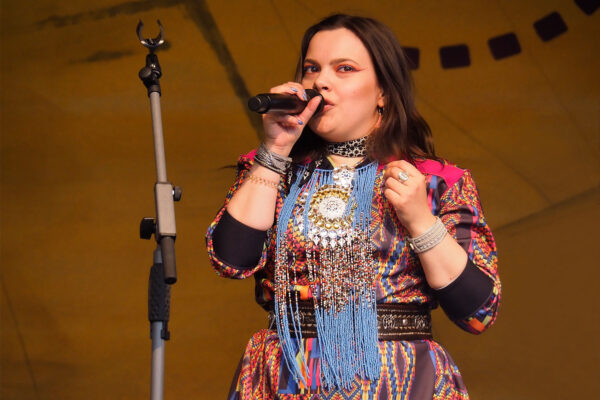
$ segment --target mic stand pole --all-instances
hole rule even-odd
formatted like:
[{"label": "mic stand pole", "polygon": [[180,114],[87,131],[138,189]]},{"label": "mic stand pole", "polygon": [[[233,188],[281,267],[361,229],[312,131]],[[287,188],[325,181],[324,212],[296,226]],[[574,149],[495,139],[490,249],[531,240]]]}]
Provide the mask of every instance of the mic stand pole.
[{"label": "mic stand pole", "polygon": [[157,244],[153,257],[153,265],[150,271],[148,295],[148,316],[151,326],[152,352],[151,379],[151,400],[163,400],[163,394],[165,341],[171,337],[168,328],[170,308],[170,286],[177,281],[174,243],[176,236],[174,201],[179,201],[182,193],[181,188],[175,187],[167,180],[160,103],[161,90],[159,82],[162,72],[154,50],[164,43],[164,30],[159,20],[160,33],[155,39],[143,39],[141,35],[143,24],[140,19],[136,31],[142,45],[149,49],[149,53],[146,57],[146,65],[139,71],[139,76],[147,89],[150,100],[153,130],[157,180],[154,187],[155,197],[156,219],[147,217],[142,219],[140,226],[140,239],[150,239],[154,233]]}]

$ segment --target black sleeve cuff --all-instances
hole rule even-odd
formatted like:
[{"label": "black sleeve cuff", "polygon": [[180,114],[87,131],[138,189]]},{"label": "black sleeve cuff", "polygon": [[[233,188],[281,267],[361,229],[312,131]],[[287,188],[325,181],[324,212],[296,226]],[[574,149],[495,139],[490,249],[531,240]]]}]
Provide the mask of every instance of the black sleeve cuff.
[{"label": "black sleeve cuff", "polygon": [[235,219],[225,210],[213,233],[213,247],[217,257],[226,262],[229,266],[240,269],[248,269],[254,267],[259,262],[267,235],[267,231],[258,230],[245,225]]},{"label": "black sleeve cuff", "polygon": [[440,305],[451,319],[463,319],[469,317],[479,309],[488,299],[492,293],[493,289],[493,281],[469,259],[463,272],[451,283],[447,286],[438,290],[433,291]]}]

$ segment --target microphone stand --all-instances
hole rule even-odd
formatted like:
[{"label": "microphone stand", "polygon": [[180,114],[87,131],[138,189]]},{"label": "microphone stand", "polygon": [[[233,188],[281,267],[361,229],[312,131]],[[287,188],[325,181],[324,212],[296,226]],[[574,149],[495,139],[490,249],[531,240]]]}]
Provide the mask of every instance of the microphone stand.
[{"label": "microphone stand", "polygon": [[163,394],[165,341],[171,337],[168,328],[170,308],[170,286],[177,281],[174,243],[176,236],[174,202],[180,200],[182,194],[181,187],[173,186],[167,179],[160,104],[161,91],[159,82],[162,72],[154,50],[164,43],[164,30],[159,20],[160,33],[155,39],[143,39],[141,33],[144,24],[140,19],[136,30],[139,40],[149,51],[146,57],[146,65],[139,72],[139,76],[147,89],[150,100],[153,131],[157,181],[154,186],[156,219],[149,217],[143,218],[140,224],[140,239],[150,239],[154,233],[157,246],[153,254],[153,265],[150,270],[148,297],[148,316],[151,326],[152,354],[151,377],[151,400],[163,400]]}]

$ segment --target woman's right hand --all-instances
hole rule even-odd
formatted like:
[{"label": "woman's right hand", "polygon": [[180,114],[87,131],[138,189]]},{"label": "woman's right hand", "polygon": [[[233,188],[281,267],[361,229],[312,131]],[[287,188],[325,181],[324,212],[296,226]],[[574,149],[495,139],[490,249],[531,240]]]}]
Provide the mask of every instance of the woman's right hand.
[{"label": "woman's right hand", "polygon": [[[293,146],[300,136],[305,126],[316,110],[321,99],[321,96],[315,96],[307,105],[307,107],[299,114],[292,115],[283,113],[266,113],[262,115],[265,134],[265,146],[271,151],[283,156],[288,156]],[[269,93],[276,93],[296,95],[302,100],[306,99],[306,95],[304,89],[301,84],[294,82],[289,82],[272,88]]]}]

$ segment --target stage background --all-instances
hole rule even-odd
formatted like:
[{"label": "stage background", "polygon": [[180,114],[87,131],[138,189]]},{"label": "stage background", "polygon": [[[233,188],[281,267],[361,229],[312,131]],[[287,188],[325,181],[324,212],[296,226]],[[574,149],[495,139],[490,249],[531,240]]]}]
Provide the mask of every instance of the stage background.
[{"label": "stage background", "polygon": [[221,168],[260,143],[257,119],[244,109],[248,97],[292,78],[302,31],[323,16],[339,11],[375,17],[392,27],[404,46],[418,49],[418,65],[414,72],[419,110],[431,125],[439,154],[473,173],[498,244],[504,298],[497,323],[481,336],[471,336],[449,323],[441,310],[435,312],[435,335],[457,361],[473,399],[587,399],[597,392],[597,367],[600,362],[597,288],[600,158],[599,11],[595,0],[477,1],[231,1],[201,0],[117,1],[113,0],[69,1],[2,1],[1,24],[1,392],[2,399],[141,399],[149,397],[150,343],[146,313],[147,279],[154,243],[138,239],[139,219],[154,215],[153,188],[155,174],[149,103],[137,74],[147,54],[134,33],[139,18],[145,22],[144,36],[156,36],[158,17],[166,29],[167,47],[158,53],[164,71],[162,105],[169,179],[183,188],[183,200],[176,204],[178,283],[173,287],[170,329],[173,337],[166,345],[165,399],[223,399],[250,334],[266,325],[265,313],[253,303],[253,280],[233,281],[218,278],[208,264],[203,236],[234,177],[234,170]]}]

